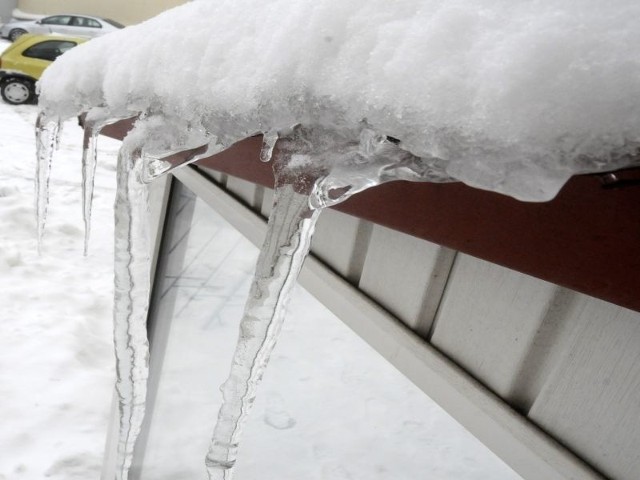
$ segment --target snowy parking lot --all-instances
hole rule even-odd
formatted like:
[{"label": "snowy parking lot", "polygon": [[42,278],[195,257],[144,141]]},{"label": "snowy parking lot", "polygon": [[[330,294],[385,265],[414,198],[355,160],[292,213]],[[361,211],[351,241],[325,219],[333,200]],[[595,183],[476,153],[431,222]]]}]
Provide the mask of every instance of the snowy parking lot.
[{"label": "snowy parking lot", "polygon": [[[119,142],[101,138],[89,255],[84,258],[80,183],[81,129],[72,121],[66,123],[53,167],[49,214],[41,257],[37,255],[33,190],[35,155],[33,127],[38,107],[0,105],[0,330],[0,409],[3,413],[0,434],[0,480],[99,479],[110,411],[114,376],[111,330],[113,251],[113,208],[116,158]],[[296,324],[287,325],[278,353],[281,359],[275,372],[268,372],[262,389],[282,395],[276,412],[298,420],[288,423],[286,431],[269,426],[270,405],[259,399],[248,428],[241,456],[254,459],[238,471],[237,480],[282,478],[328,479],[451,480],[515,479],[516,475],[322,307],[307,298],[293,302],[291,317],[296,316]],[[310,372],[320,397],[307,406],[292,385],[276,383],[296,378],[296,370],[306,363],[322,366]],[[353,410],[337,412],[345,418],[336,418],[332,397],[336,391]],[[313,453],[301,456],[296,449],[310,433],[302,431],[306,427],[322,436],[313,438],[306,451]],[[327,362],[318,364],[319,352],[329,352]],[[206,478],[202,464],[193,467]],[[309,358],[295,358],[305,351]],[[332,425],[330,433],[323,426]]]}]

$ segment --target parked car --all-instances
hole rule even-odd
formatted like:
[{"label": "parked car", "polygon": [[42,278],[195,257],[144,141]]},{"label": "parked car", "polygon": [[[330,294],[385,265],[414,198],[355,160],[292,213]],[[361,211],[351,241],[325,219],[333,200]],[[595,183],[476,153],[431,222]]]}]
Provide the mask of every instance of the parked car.
[{"label": "parked car", "polygon": [[20,21],[13,20],[3,26],[0,30],[0,37],[14,41],[20,36],[26,33],[41,34],[51,34],[55,33],[65,35],[92,37],[99,36],[125,27],[124,25],[109,19],[98,17],[70,14],[57,15],[49,16],[38,20]]},{"label": "parked car", "polygon": [[4,101],[15,105],[33,102],[36,98],[35,84],[45,70],[56,58],[75,46],[88,40],[87,38],[54,35],[35,35],[27,34],[22,36],[6,49],[0,56],[0,95]]}]

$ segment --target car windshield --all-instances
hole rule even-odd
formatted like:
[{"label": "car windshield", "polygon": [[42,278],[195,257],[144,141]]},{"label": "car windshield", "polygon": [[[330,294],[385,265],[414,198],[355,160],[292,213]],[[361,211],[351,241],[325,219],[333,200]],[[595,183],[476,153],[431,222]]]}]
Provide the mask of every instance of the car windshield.
[{"label": "car windshield", "polygon": [[48,40],[33,45],[23,52],[22,55],[26,57],[42,59],[43,60],[54,61],[56,58],[77,45],[75,42],[64,40]]},{"label": "car windshield", "polygon": [[113,20],[106,18],[102,18],[102,20],[117,28],[125,28],[125,26]]}]

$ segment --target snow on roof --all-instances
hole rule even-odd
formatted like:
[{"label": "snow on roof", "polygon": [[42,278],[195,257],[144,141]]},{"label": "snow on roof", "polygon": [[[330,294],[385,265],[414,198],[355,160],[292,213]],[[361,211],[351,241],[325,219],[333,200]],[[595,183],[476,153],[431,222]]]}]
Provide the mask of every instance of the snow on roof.
[{"label": "snow on roof", "polygon": [[[359,129],[361,125],[400,140],[400,146],[420,157],[435,158],[451,177],[478,187],[506,193],[525,200],[550,200],[572,174],[619,168],[628,165],[640,147],[640,1],[552,0],[527,1],[487,0],[322,0],[272,1],[240,0],[216,1],[200,0],[172,9],[144,23],[93,40],[66,53],[45,72],[40,83],[40,108],[68,118],[100,105],[117,116],[130,116],[142,112],[178,130],[193,132],[226,145],[255,133],[287,129],[296,124],[319,125],[337,129]],[[172,140],[155,138],[147,147],[152,150],[170,150]]]}]

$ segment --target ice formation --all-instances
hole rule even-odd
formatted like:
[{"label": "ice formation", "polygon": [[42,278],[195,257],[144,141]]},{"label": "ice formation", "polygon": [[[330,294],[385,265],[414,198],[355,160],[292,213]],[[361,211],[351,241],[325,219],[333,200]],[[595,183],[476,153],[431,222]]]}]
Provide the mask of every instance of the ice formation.
[{"label": "ice formation", "polygon": [[320,210],[311,208],[309,201],[309,190],[313,190],[315,178],[309,177],[306,185],[298,181],[297,175],[309,175],[303,168],[289,167],[291,156],[287,156],[278,163],[273,215],[269,220],[268,232],[257,263],[255,274],[241,323],[239,343],[233,359],[230,375],[222,387],[223,400],[206,461],[210,480],[225,480],[231,477],[232,468],[235,463],[242,427],[254,401],[257,388],[280,331],[290,293],[310,247],[311,238]]},{"label": "ice formation", "polygon": [[37,229],[38,249],[39,253],[45,226],[47,213],[51,164],[54,152],[57,147],[59,139],[60,120],[50,120],[45,115],[40,115],[37,120],[36,127],[36,146],[37,158],[35,180],[35,185],[36,197],[35,208],[37,219]]},{"label": "ice formation", "polygon": [[630,0],[509,2],[505,1],[378,0],[216,1],[199,0],[177,8],[144,23],[88,42],[64,54],[45,72],[40,83],[37,192],[38,234],[41,239],[46,213],[49,170],[60,122],[86,112],[87,129],[83,156],[85,220],[89,227],[96,136],[104,125],[121,118],[136,118],[135,126],[124,141],[119,160],[116,211],[116,281],[115,335],[120,413],[118,480],[126,480],[143,413],[148,363],[145,330],[149,285],[145,183],[177,166],[164,159],[173,152],[189,152],[185,164],[217,152],[250,135],[264,134],[263,160],[268,161],[278,140],[276,202],[242,323],[231,375],[223,390],[225,399],[206,462],[210,479],[230,479],[240,431],[278,332],[288,291],[304,259],[315,219],[322,209],[373,185],[397,179],[416,181],[459,181],[526,200],[549,200],[573,174],[616,169],[637,163],[640,144],[640,108],[639,3]]},{"label": "ice formation", "polygon": [[114,340],[116,359],[116,390],[119,401],[119,432],[118,453],[119,459],[117,479],[126,479],[132,461],[135,442],[142,426],[147,389],[148,367],[148,344],[146,324],[150,289],[150,259],[147,187],[141,180],[142,167],[140,146],[134,140],[126,139],[119,153],[117,171],[117,190],[115,203],[114,274]]},{"label": "ice formation", "polygon": [[[324,208],[342,201],[363,189],[393,180],[410,178],[417,181],[437,180],[420,160],[397,147],[393,142],[366,129],[361,130],[358,141],[354,141],[354,132],[339,132],[319,127],[307,128],[298,126],[280,142],[277,157],[274,162],[274,172],[276,177],[274,206],[241,323],[239,340],[228,379],[222,387],[223,401],[206,461],[210,480],[230,480],[236,457],[242,427],[254,401],[257,388],[279,334],[284,317],[284,309],[309,249],[316,220]],[[272,141],[266,140],[261,158],[266,159],[273,148]]]},{"label": "ice formation", "polygon": [[83,218],[85,229],[84,254],[87,255],[91,224],[91,209],[93,198],[95,171],[97,160],[97,138],[103,127],[115,122],[120,118],[112,116],[108,109],[94,108],[87,115],[84,120],[83,154],[82,159],[82,200]]}]

